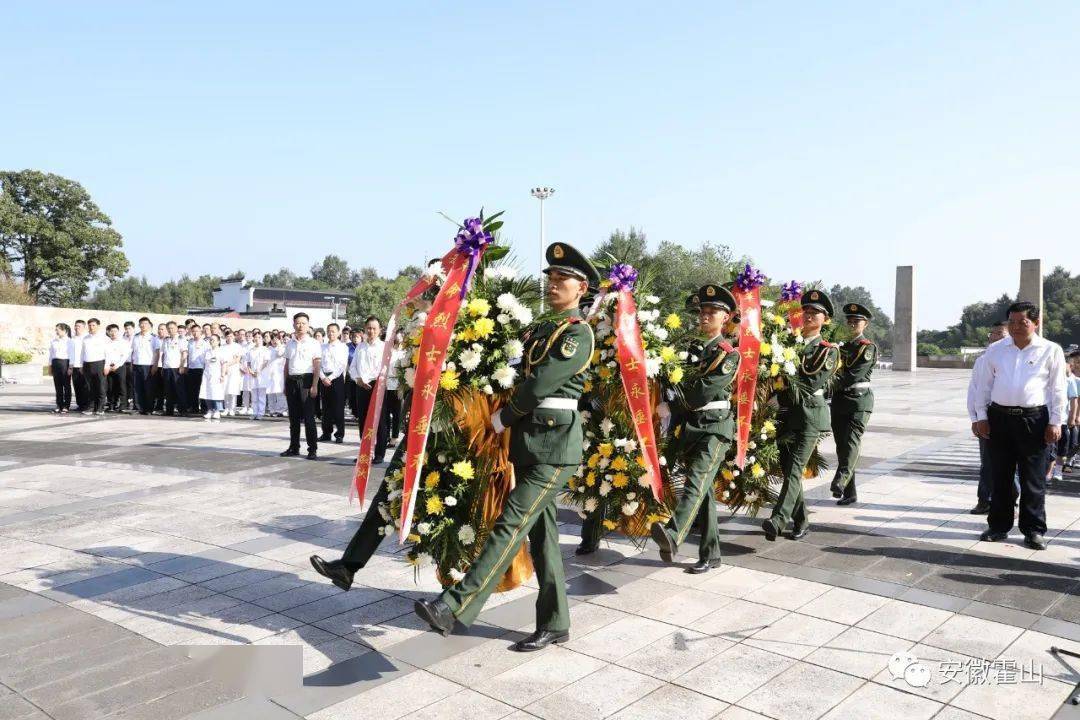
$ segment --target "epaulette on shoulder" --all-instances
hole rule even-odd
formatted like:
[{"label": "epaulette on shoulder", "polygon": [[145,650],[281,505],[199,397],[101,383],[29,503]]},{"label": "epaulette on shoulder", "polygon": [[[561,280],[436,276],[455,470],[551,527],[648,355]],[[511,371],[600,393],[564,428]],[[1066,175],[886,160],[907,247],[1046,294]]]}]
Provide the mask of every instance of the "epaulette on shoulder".
[{"label": "epaulette on shoulder", "polygon": [[729,342],[725,341],[720,341],[719,346],[723,351],[728,353],[732,352],[734,348]]},{"label": "epaulette on shoulder", "polygon": [[577,317],[570,317],[566,319],[569,324],[575,324],[584,322],[583,318]]},{"label": "epaulette on shoulder", "polygon": [[828,341],[822,340],[821,339],[820,344],[820,345],[827,348],[833,348],[838,347],[837,345]]},{"label": "epaulette on shoulder", "polygon": [[872,345],[873,343],[872,341],[866,338],[860,338],[859,343],[861,345]]}]

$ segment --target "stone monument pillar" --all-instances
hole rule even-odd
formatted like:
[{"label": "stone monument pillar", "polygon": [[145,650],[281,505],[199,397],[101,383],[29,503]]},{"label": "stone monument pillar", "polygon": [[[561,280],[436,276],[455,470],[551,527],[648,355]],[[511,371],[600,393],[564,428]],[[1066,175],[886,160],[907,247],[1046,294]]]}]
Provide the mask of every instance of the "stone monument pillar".
[{"label": "stone monument pillar", "polygon": [[896,272],[893,349],[893,370],[914,372],[916,368],[916,352],[917,348],[915,318],[916,307],[915,284],[915,266],[897,266]]},{"label": "stone monument pillar", "polygon": [[1043,276],[1041,268],[1041,259],[1027,259],[1021,261],[1020,277],[1019,300],[1033,303],[1038,307],[1040,312],[1041,324],[1045,324],[1045,308],[1043,300]]}]

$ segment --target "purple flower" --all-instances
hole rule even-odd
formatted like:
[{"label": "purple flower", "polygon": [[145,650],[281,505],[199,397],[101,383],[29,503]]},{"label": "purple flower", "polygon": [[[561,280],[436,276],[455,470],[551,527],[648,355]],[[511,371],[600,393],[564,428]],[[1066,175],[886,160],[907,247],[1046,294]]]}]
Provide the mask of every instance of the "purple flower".
[{"label": "purple flower", "polygon": [[470,283],[476,268],[476,264],[480,254],[484,247],[493,242],[493,236],[483,230],[483,220],[479,218],[466,218],[461,229],[455,237],[455,245],[458,250],[468,256],[468,265],[459,295],[463,299],[467,293]]},{"label": "purple flower", "polygon": [[756,269],[752,268],[750,264],[746,264],[744,270],[739,273],[736,277],[736,285],[742,291],[747,292],[759,287],[766,283],[767,279],[765,275]]},{"label": "purple flower", "polygon": [[637,280],[638,276],[638,272],[630,264],[618,263],[612,267],[608,278],[611,283],[611,292],[619,292],[625,290],[632,291]]},{"label": "purple flower", "polygon": [[786,302],[796,300],[800,298],[802,293],[802,287],[800,283],[794,280],[791,281],[791,282],[781,287],[781,300]]}]

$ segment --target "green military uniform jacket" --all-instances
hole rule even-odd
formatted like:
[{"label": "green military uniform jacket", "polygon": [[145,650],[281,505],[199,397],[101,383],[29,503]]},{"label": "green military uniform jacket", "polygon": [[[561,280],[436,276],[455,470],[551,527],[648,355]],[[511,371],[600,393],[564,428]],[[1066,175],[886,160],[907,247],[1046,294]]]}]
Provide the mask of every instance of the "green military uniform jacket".
[{"label": "green military uniform jacket", "polygon": [[839,349],[836,345],[823,341],[820,335],[806,342],[799,356],[796,375],[778,398],[784,431],[808,428],[824,432],[830,428],[830,413],[825,397],[825,393],[836,370],[839,358]]},{"label": "green military uniform jacket", "polygon": [[[581,319],[579,312],[575,308],[556,318],[540,321],[526,333],[521,367],[522,377],[499,417],[500,422],[511,431],[510,456],[512,462],[519,464],[577,465],[581,462],[583,451],[583,433],[581,416],[576,406],[584,387],[585,376],[594,348],[594,337],[591,327]],[[549,398],[572,400],[572,407],[547,408],[540,405]]]},{"label": "green military uniform jacket", "polygon": [[[681,438],[688,442],[707,434],[720,436],[729,440],[734,437],[735,423],[735,408],[731,398],[731,388],[739,369],[741,358],[738,351],[720,335],[709,341],[702,351],[696,372],[692,378],[679,386],[678,400],[681,406],[679,415],[684,421]],[[702,410],[698,409],[715,402],[728,402],[728,408]]]},{"label": "green military uniform jacket", "polygon": [[840,349],[841,369],[838,374],[833,396],[832,405],[834,411],[845,413],[864,411],[873,411],[874,397],[869,385],[877,358],[877,347],[873,342],[860,335],[852,341],[843,344]]}]

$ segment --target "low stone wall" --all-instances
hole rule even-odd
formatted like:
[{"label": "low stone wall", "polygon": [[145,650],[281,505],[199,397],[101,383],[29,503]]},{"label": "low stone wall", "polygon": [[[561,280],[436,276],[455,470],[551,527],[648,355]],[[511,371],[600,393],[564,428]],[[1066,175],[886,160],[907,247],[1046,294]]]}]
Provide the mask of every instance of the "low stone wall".
[{"label": "low stone wall", "polygon": [[98,318],[104,326],[114,323],[122,327],[125,321],[137,322],[140,317],[147,315],[155,325],[172,320],[181,323],[189,317],[193,317],[201,324],[208,321],[222,322],[233,329],[278,329],[291,330],[291,322],[283,318],[267,319],[247,319],[225,315],[217,316],[201,315],[193,316],[135,311],[111,311],[80,308],[65,308],[0,304],[0,348],[25,350],[33,354],[34,362],[42,366],[47,364],[49,344],[54,337],[54,326],[62,321],[70,326],[78,319]]},{"label": "low stone wall", "polygon": [[974,363],[978,355],[970,354],[966,355],[919,356],[917,357],[917,367],[934,368],[963,369],[969,369],[974,367]]}]

